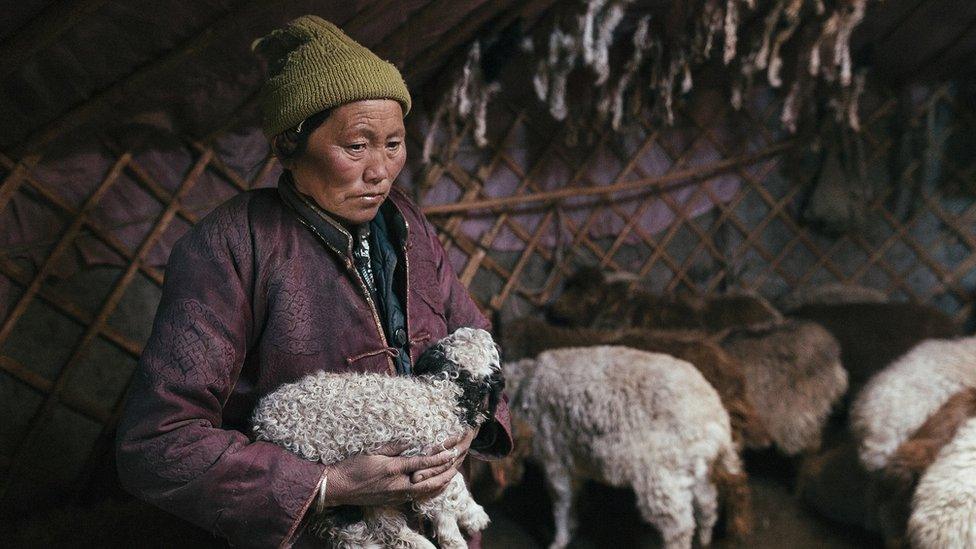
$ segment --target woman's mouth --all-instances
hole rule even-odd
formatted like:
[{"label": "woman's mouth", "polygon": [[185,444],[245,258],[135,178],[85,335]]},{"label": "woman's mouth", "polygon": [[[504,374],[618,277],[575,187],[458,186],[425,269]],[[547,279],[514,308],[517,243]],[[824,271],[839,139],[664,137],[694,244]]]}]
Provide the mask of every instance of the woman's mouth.
[{"label": "woman's mouth", "polygon": [[357,201],[365,205],[373,205],[381,203],[385,198],[385,193],[364,193],[366,194],[357,195],[353,198]]}]

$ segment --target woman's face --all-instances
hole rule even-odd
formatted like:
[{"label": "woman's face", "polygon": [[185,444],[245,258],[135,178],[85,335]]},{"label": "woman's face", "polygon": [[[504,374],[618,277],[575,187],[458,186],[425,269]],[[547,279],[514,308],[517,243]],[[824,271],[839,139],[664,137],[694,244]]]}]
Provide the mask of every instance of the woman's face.
[{"label": "woman's face", "polygon": [[334,109],[324,123],[309,136],[305,152],[291,162],[290,167],[298,190],[314,199],[319,206],[347,224],[360,224],[368,222],[374,218],[406,160],[405,137],[402,109],[399,103],[393,100],[360,100]]}]

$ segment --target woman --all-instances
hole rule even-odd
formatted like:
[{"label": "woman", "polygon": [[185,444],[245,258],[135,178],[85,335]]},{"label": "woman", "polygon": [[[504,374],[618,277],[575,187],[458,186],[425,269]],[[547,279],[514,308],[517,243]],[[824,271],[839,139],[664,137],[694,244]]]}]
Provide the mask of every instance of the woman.
[{"label": "woman", "polygon": [[[399,71],[319,17],[304,16],[255,43],[255,49],[269,58],[270,75],[262,92],[263,128],[285,169],[277,188],[245,192],[220,206],[186,234],[173,249],[153,331],[144,351],[119,428],[117,450],[120,478],[131,492],[240,546],[291,546],[302,534],[302,523],[310,508],[400,502],[437,493],[453,477],[469,450],[480,458],[500,457],[511,450],[507,408],[501,403],[495,421],[423,457],[403,458],[397,448],[328,465],[307,462],[272,444],[252,441],[247,435],[250,412],[260,396],[317,370],[370,372],[409,375],[412,362],[430,344],[461,326],[489,327],[454,274],[432,227],[404,193],[392,186],[405,161],[403,116],[410,110],[410,97]],[[307,535],[298,541],[315,544]]]}]

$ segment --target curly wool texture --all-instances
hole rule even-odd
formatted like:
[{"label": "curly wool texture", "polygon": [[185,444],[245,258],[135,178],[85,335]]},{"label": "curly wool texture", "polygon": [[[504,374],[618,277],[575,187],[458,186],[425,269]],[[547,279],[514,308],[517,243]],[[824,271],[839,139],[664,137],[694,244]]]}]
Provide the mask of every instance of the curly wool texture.
[{"label": "curly wool texture", "polygon": [[684,548],[691,547],[697,524],[699,542],[709,544],[718,513],[718,488],[710,478],[716,470],[723,474],[741,475],[741,462],[732,441],[729,419],[715,390],[692,365],[669,356],[613,346],[553,350],[504,366],[512,397],[512,410],[533,430],[532,455],[542,464],[554,497],[556,537],[551,547],[566,547],[576,525],[573,511],[574,491],[582,480],[591,479],[616,487],[633,487],[642,517],[661,531],[667,547]]},{"label": "curly wool texture", "polygon": [[932,340],[921,343],[871,379],[854,402],[851,414],[851,426],[859,443],[859,456],[866,468],[873,472],[883,468],[899,446],[954,394],[964,389],[976,387],[976,336],[954,340]]},{"label": "curly wool texture", "polygon": [[793,455],[820,448],[823,428],[834,405],[846,392],[848,385],[848,375],[841,363],[839,344],[831,334],[815,323],[790,320],[781,324],[736,331],[722,342],[722,347],[742,364],[746,382],[746,392],[776,445],[784,454]]},{"label": "curly wool texture", "polygon": [[908,531],[912,546],[924,549],[954,547],[976,547],[976,466],[976,419],[970,419],[957,433],[954,439],[940,451],[936,460],[921,478],[913,499],[913,511],[909,519]]},{"label": "curly wool texture", "polygon": [[[461,397],[467,392],[460,384],[477,384],[487,386],[499,370],[499,354],[490,335],[485,330],[461,328],[432,346],[417,361],[414,377],[393,377],[381,374],[337,373],[318,372],[294,383],[283,385],[260,400],[254,412],[253,430],[257,438],[278,444],[306,459],[329,464],[357,455],[374,453],[390,443],[408,446],[403,456],[421,455],[427,448],[442,446],[450,438],[465,433],[469,427],[468,419],[473,416],[476,428],[488,418],[485,413],[471,414]],[[329,514],[318,517],[311,529],[339,548],[378,547],[412,547],[433,549],[433,544],[411,529],[402,511],[395,506],[363,507],[363,520],[341,525]],[[460,549],[468,546],[459,528],[472,532],[483,530],[489,522],[487,514],[472,498],[460,476],[455,476],[444,491],[431,498],[414,502],[412,510],[431,520],[441,548]]]},{"label": "curly wool texture", "polygon": [[[331,464],[356,455],[375,453],[386,444],[410,444],[408,455],[419,455],[424,448],[444,443],[448,438],[463,433],[467,426],[460,419],[463,413],[456,403],[462,389],[449,380],[422,380],[406,377],[393,377],[382,374],[337,374],[320,372],[295,383],[284,385],[263,399],[255,410],[254,431],[258,439],[272,441],[308,460]],[[416,417],[415,421],[403,421],[406,415]]]}]

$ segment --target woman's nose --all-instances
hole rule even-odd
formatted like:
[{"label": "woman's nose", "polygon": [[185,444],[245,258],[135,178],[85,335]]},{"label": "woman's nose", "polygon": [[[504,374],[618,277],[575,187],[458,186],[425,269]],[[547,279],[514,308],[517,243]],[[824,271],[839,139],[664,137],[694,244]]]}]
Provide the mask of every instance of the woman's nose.
[{"label": "woman's nose", "polygon": [[367,184],[379,184],[389,177],[390,170],[387,167],[387,160],[381,151],[375,151],[370,154],[369,161],[364,171],[364,179]]}]

